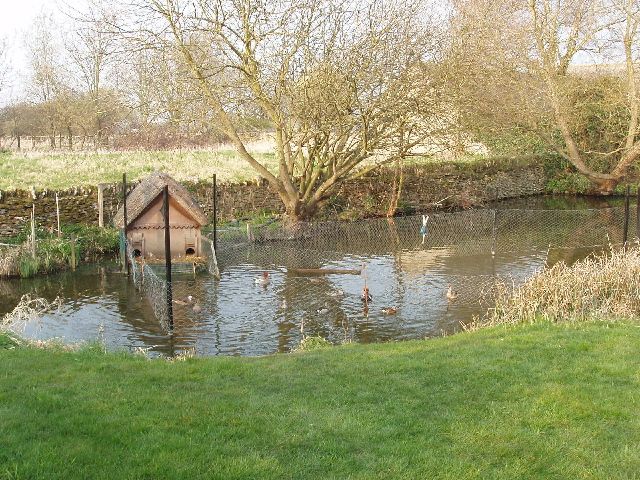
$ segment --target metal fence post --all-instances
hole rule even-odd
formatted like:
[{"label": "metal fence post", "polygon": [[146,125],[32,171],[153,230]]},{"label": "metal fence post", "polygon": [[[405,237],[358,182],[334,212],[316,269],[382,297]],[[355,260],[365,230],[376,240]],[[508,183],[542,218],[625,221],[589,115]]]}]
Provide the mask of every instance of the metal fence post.
[{"label": "metal fence post", "polygon": [[214,249],[217,249],[217,174],[213,174],[213,198],[212,202],[213,216],[213,239]]},{"label": "metal fence post", "polygon": [[123,193],[122,191],[123,199],[123,234],[125,246],[123,254],[123,261],[127,276],[131,275],[130,274],[130,266],[128,261],[127,248],[127,228],[128,224],[127,209],[127,188],[126,173],[123,173]]},{"label": "metal fence post", "polygon": [[624,215],[623,238],[623,245],[626,249],[626,247],[628,236],[629,219],[630,207],[630,188],[627,184],[625,191]]},{"label": "metal fence post", "polygon": [[169,325],[169,329],[172,330],[174,325],[173,319],[172,296],[172,286],[171,257],[170,229],[169,214],[169,199],[168,186],[165,184],[163,191],[163,210],[164,222],[165,244],[165,258],[166,276],[167,296],[166,300]]},{"label": "metal fence post", "polygon": [[494,258],[496,254],[496,248],[497,226],[497,210],[498,192],[497,187],[495,187],[494,194],[493,222],[492,229],[492,241],[491,254]]}]

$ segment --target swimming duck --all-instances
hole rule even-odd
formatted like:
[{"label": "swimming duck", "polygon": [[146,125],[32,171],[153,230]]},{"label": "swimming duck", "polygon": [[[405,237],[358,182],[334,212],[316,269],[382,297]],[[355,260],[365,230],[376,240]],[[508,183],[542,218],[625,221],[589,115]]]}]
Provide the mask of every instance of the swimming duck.
[{"label": "swimming duck", "polygon": [[450,283],[448,286],[448,289],[446,293],[446,296],[449,301],[452,301],[456,299],[458,295],[457,292],[454,291],[452,286]]},{"label": "swimming duck", "polygon": [[366,286],[365,286],[362,291],[361,296],[361,300],[366,303],[368,303],[372,301],[372,297],[369,292],[369,288]]},{"label": "swimming duck", "polygon": [[193,302],[193,296],[189,295],[188,295],[185,300],[181,300],[179,299],[173,300],[173,303],[177,304],[182,306],[187,305]]},{"label": "swimming duck", "polygon": [[334,297],[342,297],[344,296],[344,292],[342,289],[339,289],[335,290],[330,293],[329,292],[329,296]]},{"label": "swimming duck", "polygon": [[197,314],[202,312],[202,309],[198,303],[196,303],[193,307],[193,312]]},{"label": "swimming duck", "polygon": [[265,287],[269,285],[270,281],[270,277],[269,273],[265,271],[266,272],[263,272],[262,276],[255,279],[254,282],[257,285]]},{"label": "swimming duck", "polygon": [[397,307],[385,307],[382,309],[382,313],[386,315],[395,315],[398,311]]},{"label": "swimming duck", "polygon": [[316,313],[320,315],[324,315],[328,313],[329,311],[329,309],[325,307],[317,309],[316,308]]}]

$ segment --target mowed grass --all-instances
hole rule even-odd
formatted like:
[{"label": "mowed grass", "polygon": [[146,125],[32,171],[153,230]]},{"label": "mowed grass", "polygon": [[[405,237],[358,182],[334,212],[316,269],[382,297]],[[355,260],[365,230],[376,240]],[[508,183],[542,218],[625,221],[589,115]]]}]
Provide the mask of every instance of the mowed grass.
[{"label": "mowed grass", "polygon": [[631,323],[538,324],[512,327],[496,327],[434,340],[371,345],[350,345],[311,352],[258,358],[196,358],[183,361],[150,360],[125,354],[103,354],[97,346],[75,353],[17,347],[9,350],[7,339],[0,340],[0,478],[157,479],[181,478],[260,479],[396,478],[499,479],[533,478],[632,479],[640,475],[640,327]]},{"label": "mowed grass", "polygon": [[[19,152],[0,153],[0,190],[27,189],[34,187],[38,189],[62,189],[80,186],[92,186],[102,183],[109,183],[121,181],[123,173],[127,173],[128,179],[135,180],[146,176],[152,171],[162,171],[170,174],[179,181],[210,180],[215,172],[220,182],[239,182],[256,179],[256,172],[229,147],[222,147],[218,149],[200,150],[142,151],[118,152]],[[274,154],[258,145],[252,153],[271,170],[275,171],[277,167]]]}]

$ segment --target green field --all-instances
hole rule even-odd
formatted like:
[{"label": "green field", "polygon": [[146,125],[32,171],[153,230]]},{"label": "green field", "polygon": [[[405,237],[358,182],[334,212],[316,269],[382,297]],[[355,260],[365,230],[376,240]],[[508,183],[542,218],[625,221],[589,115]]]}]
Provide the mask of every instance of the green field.
[{"label": "green field", "polygon": [[[179,181],[195,181],[201,179],[211,179],[215,172],[220,182],[238,182],[256,179],[256,173],[233,150],[227,149],[204,150],[105,152],[11,152],[0,153],[0,190],[39,188],[61,189],[79,186],[88,186],[121,181],[122,173],[126,172],[130,180],[141,178],[156,170],[167,172]],[[272,170],[277,169],[273,153],[254,152],[256,156]]]},{"label": "green field", "polygon": [[511,479],[627,479],[638,478],[640,467],[640,332],[638,324],[593,322],[581,324],[540,324],[512,327],[497,327],[432,340],[370,345],[349,345],[311,352],[255,358],[191,358],[184,361],[151,360],[126,354],[104,354],[98,346],[76,352],[11,346],[6,338],[0,340],[0,478],[196,479],[329,478]]},{"label": "green field", "polygon": [[[93,186],[99,183],[111,183],[121,181],[124,172],[130,180],[142,178],[154,171],[164,171],[180,181],[210,180],[215,172],[219,181],[233,183],[256,180],[257,174],[230,146],[210,149],[162,150],[155,151],[85,152],[52,151],[0,152],[0,190],[29,189],[33,186],[38,189],[62,189],[81,186]],[[513,169],[539,161],[533,157],[522,157],[518,158],[467,156],[453,160],[426,156],[416,156],[405,159],[405,165],[431,166],[434,172],[499,166],[503,169]],[[277,173],[277,162],[270,146],[264,143],[255,143],[252,154],[273,173]],[[370,166],[373,161],[365,161],[362,166]]]}]

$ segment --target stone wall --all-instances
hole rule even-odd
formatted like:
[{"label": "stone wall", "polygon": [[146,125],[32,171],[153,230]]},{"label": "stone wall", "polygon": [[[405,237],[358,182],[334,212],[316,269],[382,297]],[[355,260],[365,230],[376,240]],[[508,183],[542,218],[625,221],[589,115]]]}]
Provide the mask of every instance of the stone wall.
[{"label": "stone wall", "polygon": [[[544,192],[546,180],[543,167],[533,164],[521,166],[492,164],[469,167],[453,164],[442,164],[437,166],[413,166],[404,168],[404,182],[399,208],[400,212],[417,212],[442,208],[466,208],[482,204],[496,197],[507,198],[540,194]],[[35,204],[37,224],[52,229],[56,223],[56,209],[55,194],[58,194],[62,224],[77,223],[98,224],[97,187],[86,187],[57,191],[14,191],[0,192],[0,237],[14,236],[24,229],[29,222],[32,204]],[[395,172],[390,169],[378,171],[345,183],[340,190],[331,200],[323,213],[344,218],[383,215],[388,208]],[[282,212],[282,205],[277,195],[270,190],[267,185],[247,184],[218,184],[218,215],[219,221],[243,218],[259,211]],[[104,185],[105,223],[109,223],[121,204],[121,185]],[[212,209],[212,191],[210,183],[185,184],[210,216]]]}]

